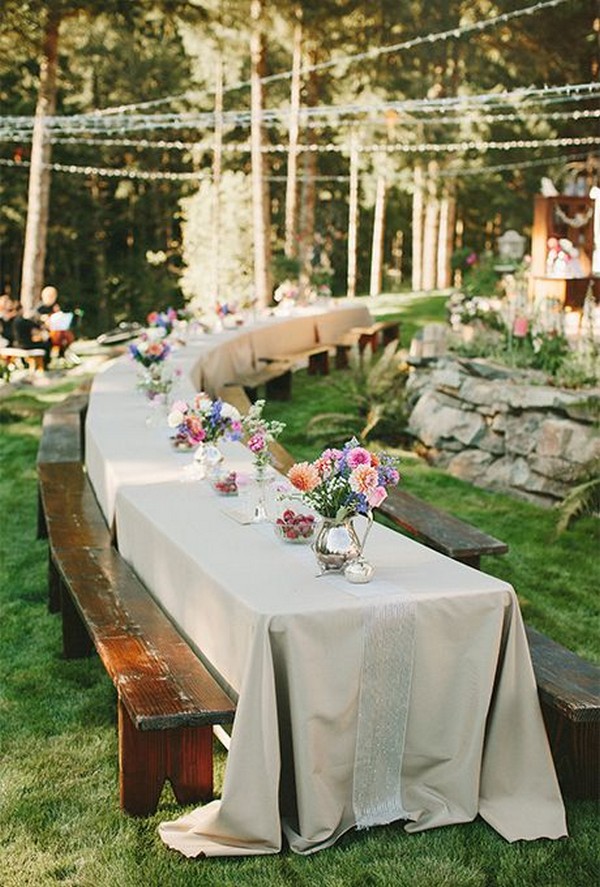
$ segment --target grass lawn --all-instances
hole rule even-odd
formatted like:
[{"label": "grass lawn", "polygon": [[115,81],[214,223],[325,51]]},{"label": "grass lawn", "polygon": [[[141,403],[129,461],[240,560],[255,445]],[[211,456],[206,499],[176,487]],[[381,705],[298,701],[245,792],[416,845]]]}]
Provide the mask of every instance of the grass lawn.
[{"label": "grass lawn", "polygon": [[[61,885],[83,887],[177,887],[188,884],[224,887],[452,887],[585,887],[598,881],[598,832],[596,803],[567,801],[570,839],[509,845],[482,821],[409,836],[397,825],[349,834],[333,848],[305,858],[286,851],[279,856],[224,860],[188,860],[165,848],[157,835],[157,823],[182,813],[167,788],[155,816],[136,820],[120,813],[118,803],[115,691],[96,658],[80,661],[62,660],[59,618],[47,611],[47,545],[35,538],[37,501],[35,462],[42,411],[76,384],[62,381],[44,388],[31,388],[0,399],[0,511],[2,523],[0,542],[0,879],[2,887]],[[597,629],[598,521],[588,517],[559,539],[554,536],[555,514],[499,495],[478,490],[406,458],[404,465],[404,485],[510,543],[510,553],[502,558],[487,558],[483,568],[514,583],[527,621],[591,659],[600,660]],[[268,409],[288,423],[282,443],[300,459],[315,455],[302,436],[308,417],[331,403],[330,380],[296,375],[292,404],[270,405]],[[218,751],[218,786],[225,757]]]}]

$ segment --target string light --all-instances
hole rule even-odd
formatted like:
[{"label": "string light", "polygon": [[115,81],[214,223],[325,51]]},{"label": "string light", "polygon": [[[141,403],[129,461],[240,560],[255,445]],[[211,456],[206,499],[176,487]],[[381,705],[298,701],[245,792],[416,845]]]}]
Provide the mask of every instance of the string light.
[{"label": "string light", "polygon": [[[462,25],[440,32],[435,32],[392,45],[373,48],[366,52],[334,58],[328,61],[302,67],[300,72],[302,75],[359,61],[414,48],[426,44],[430,45],[453,38],[459,38],[466,34],[484,30],[526,15],[532,15],[543,10],[561,5],[567,0],[542,0],[533,5],[495,16],[489,19]],[[191,100],[195,93],[191,90],[184,93],[137,103],[120,105],[96,111],[97,115],[105,115],[118,114],[129,111],[152,108],[182,100]],[[279,73],[262,77],[260,81],[264,84],[292,78],[292,70]],[[250,80],[243,80],[225,88],[224,92],[237,91],[250,86]],[[207,96],[215,95],[213,91],[208,91]]]},{"label": "string light", "polygon": [[[324,106],[304,107],[301,114],[303,125],[313,119],[324,125],[331,126],[333,121],[339,121],[350,115],[383,115],[387,111],[433,114],[437,115],[451,113],[463,115],[480,106],[489,109],[502,105],[517,106],[533,101],[543,104],[552,101],[576,101],[598,97],[600,93],[600,82],[591,82],[553,87],[523,87],[510,91],[437,99],[411,99],[387,102],[367,108],[363,105]],[[200,114],[173,114],[111,118],[110,122],[89,114],[44,118],[49,139],[61,134],[82,134],[88,131],[98,134],[112,132],[122,133],[128,131],[166,129],[203,129],[211,127],[214,122],[214,112],[204,112]],[[34,117],[8,117],[0,118],[0,137],[24,138],[34,125]],[[223,124],[235,127],[250,125],[250,111],[233,111],[223,114]],[[262,117],[263,123],[287,123],[287,110],[264,110]]]},{"label": "string light", "polygon": [[[491,166],[484,166],[477,168],[471,166],[458,168],[453,170],[439,170],[437,174],[439,178],[458,178],[482,175],[515,169],[532,168],[536,166],[548,166],[556,164],[565,164],[574,160],[583,159],[587,160],[591,157],[588,152],[568,155],[563,155],[546,158],[527,161],[521,161]],[[599,159],[600,155],[592,155],[592,159]]]},{"label": "string light", "polygon": [[[44,168],[58,172],[91,176],[136,179],[151,181],[165,180],[170,181],[184,181],[210,179],[211,175],[207,172],[186,172],[149,171],[95,167],[91,166],[79,166],[71,164],[49,163],[51,164],[43,164]],[[28,168],[32,164],[28,161],[18,161],[0,158],[0,166]]]}]

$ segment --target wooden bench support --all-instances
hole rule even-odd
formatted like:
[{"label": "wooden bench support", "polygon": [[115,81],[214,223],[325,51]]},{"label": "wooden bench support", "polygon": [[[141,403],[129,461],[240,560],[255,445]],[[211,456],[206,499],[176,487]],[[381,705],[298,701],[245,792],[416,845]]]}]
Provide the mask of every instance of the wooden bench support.
[{"label": "wooden bench support", "polygon": [[327,375],[329,372],[329,359],[330,345],[318,344],[309,348],[297,352],[293,352],[269,357],[260,357],[258,360],[268,365],[281,362],[289,364],[291,367],[306,362],[308,374],[313,375]]},{"label": "wooden bench support", "polygon": [[559,781],[565,796],[582,799],[600,799],[600,669],[529,626],[526,626],[542,712]]},{"label": "wooden bench support", "polygon": [[274,361],[237,377],[226,384],[228,386],[239,387],[243,388],[252,403],[256,400],[261,386],[265,386],[265,395],[268,400],[287,401],[291,398],[292,374],[292,364],[287,361]]},{"label": "wooden bench support", "polygon": [[177,800],[181,805],[194,804],[211,799],[213,794],[213,763],[212,750],[213,736],[211,727],[183,727],[166,730],[144,731],[135,728],[123,704],[118,701],[119,766],[120,807],[132,815],[143,816],[151,814],[156,810],[165,781],[169,780]]},{"label": "wooden bench support", "polygon": [[506,544],[473,526],[398,488],[392,488],[378,510],[395,524],[428,546],[479,570],[481,555],[497,555],[506,553],[509,549]]},{"label": "wooden bench support", "polygon": [[[39,447],[44,461],[38,460],[39,503],[42,514],[41,523],[49,543],[49,607],[62,613],[63,655],[68,659],[87,656],[96,651],[116,689],[118,701],[120,796],[122,809],[134,815],[148,815],[156,809],[165,780],[169,779],[178,802],[188,804],[210,799],[213,789],[212,726],[232,723],[236,706],[116,549],[81,461],[73,458],[82,427],[67,407],[61,410],[63,433],[56,434],[54,419],[44,423],[44,430],[53,429]],[[61,452],[67,461],[51,461],[53,453],[58,459]],[[55,451],[50,444],[58,441]]]},{"label": "wooden bench support", "polygon": [[369,326],[352,328],[351,333],[357,336],[359,352],[362,355],[368,346],[371,350],[372,355],[380,347],[384,347],[390,343],[399,339],[400,333],[400,323],[396,320],[390,320],[386,321],[377,321]]}]

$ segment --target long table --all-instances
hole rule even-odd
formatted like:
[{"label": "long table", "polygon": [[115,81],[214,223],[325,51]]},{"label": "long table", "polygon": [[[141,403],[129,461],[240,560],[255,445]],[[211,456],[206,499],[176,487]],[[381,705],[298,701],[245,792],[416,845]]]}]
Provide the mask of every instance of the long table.
[{"label": "long table", "polygon": [[[159,827],[164,843],[188,856],[277,853],[286,839],[294,852],[310,853],[333,844],[346,830],[399,821],[410,832],[473,820],[478,814],[508,841],[567,835],[564,811],[538,703],[536,686],[516,594],[509,584],[451,560],[384,527],[375,524],[367,544],[367,557],[375,566],[375,577],[368,585],[352,585],[338,575],[319,577],[311,548],[284,544],[269,525],[239,522],[251,505],[252,489],[240,501],[218,497],[207,482],[190,480],[187,457],[170,448],[166,427],[147,423],[147,407],[135,389],[135,370],[124,358],[97,375],[92,388],[86,433],[88,471],[107,518],[114,523],[120,551],[202,657],[239,698],[221,798]],[[190,387],[200,374],[201,348],[187,346],[175,355]],[[227,466],[250,478],[252,471],[249,452],[239,443],[225,446]]]}]

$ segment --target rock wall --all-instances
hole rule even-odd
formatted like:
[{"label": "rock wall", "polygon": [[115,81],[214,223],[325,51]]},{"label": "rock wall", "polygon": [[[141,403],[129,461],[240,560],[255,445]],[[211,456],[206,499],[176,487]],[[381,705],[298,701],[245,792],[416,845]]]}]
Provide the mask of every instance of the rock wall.
[{"label": "rock wall", "polygon": [[562,499],[576,483],[589,476],[591,463],[600,464],[600,436],[598,429],[600,414],[600,389],[576,391],[555,388],[541,383],[541,377],[534,373],[509,369],[478,360],[439,358],[428,365],[414,368],[410,376],[407,388],[410,409],[409,430],[421,444],[431,462],[452,474],[482,487],[507,492],[542,505],[551,505]]}]

